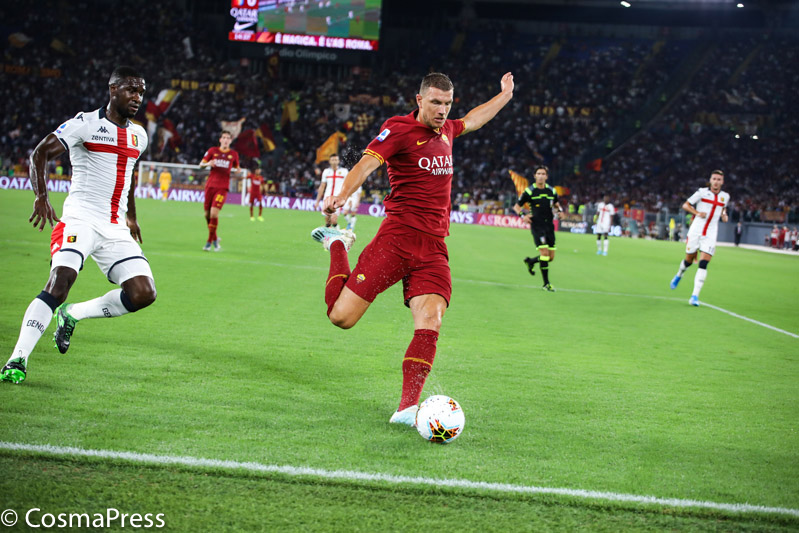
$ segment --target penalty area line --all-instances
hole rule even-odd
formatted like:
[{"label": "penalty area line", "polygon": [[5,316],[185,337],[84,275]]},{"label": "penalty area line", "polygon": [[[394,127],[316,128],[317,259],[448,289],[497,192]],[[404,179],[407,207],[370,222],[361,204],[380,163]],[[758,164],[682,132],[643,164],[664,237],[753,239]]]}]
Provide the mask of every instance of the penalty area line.
[{"label": "penalty area line", "polygon": [[35,445],[0,441],[0,450],[30,452],[42,455],[110,459],[157,466],[180,466],[281,474],[296,477],[310,477],[361,482],[382,482],[395,485],[420,485],[521,494],[533,494],[563,496],[580,499],[605,501],[616,503],[630,503],[682,508],[700,508],[742,514],[754,513],[784,515],[799,517],[799,509],[756,505],[745,503],[724,503],[688,499],[670,498],[578,489],[557,488],[474,481],[459,479],[445,479],[415,476],[408,476],[341,470],[329,470],[316,468],[274,465],[251,462],[206,459],[187,456],[175,456],[101,450],[96,450],[48,445]]}]

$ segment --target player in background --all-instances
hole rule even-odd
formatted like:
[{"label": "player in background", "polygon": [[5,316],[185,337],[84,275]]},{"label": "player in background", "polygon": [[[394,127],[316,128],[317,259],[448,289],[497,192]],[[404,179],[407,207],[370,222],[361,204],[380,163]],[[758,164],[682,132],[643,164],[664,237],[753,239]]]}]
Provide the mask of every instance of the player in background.
[{"label": "player in background", "polygon": [[219,221],[219,213],[225,202],[229,190],[231,171],[240,171],[238,153],[230,148],[232,136],[229,131],[223,130],[220,135],[218,147],[210,147],[198,165],[203,168],[210,168],[211,170],[205,186],[205,197],[204,210],[209,232],[208,240],[202,250],[210,251],[213,245],[214,251],[221,251],[221,247],[218,242],[217,230]]},{"label": "player in background", "polygon": [[346,230],[354,231],[357,220],[357,214],[363,192],[362,186],[358,188],[346,201],[341,210],[347,221]]},{"label": "player in background", "polygon": [[167,201],[168,195],[172,180],[172,174],[165,168],[159,175],[159,184],[162,195],[162,201]]},{"label": "player in background", "polygon": [[[108,80],[110,98],[106,107],[78,114],[49,134],[36,146],[30,157],[30,181],[35,197],[33,212],[29,219],[41,232],[48,223],[58,222],[52,231],[50,249],[51,255],[50,276],[44,288],[25,310],[19,337],[9,360],[0,372],[0,379],[18,384],[26,378],[29,356],[56,313],[57,319],[54,342],[61,353],[67,353],[77,322],[89,318],[117,317],[146,307],[156,300],[156,292],[151,269],[138,243],[143,242],[137,220],[132,175],[135,163],[148,146],[148,139],[144,129],[131,121],[141,105],[145,87],[145,80],[131,67],[117,67]],[[121,286],[96,299],[69,305],[64,303],[74,282],[90,255],[108,280]],[[48,163],[68,149],[73,171],[71,190],[63,205],[62,219],[58,218],[49,200],[46,180]]]},{"label": "player in background", "polygon": [[[596,225],[595,232],[597,236],[597,255],[602,255],[607,256],[608,252],[608,237],[612,223],[612,218],[616,211],[607,194],[603,196],[603,201],[597,204]],[[604,251],[602,245],[602,239],[604,235]]]},{"label": "player in background", "polygon": [[[534,264],[539,263],[543,279],[543,289],[550,292],[555,291],[549,281],[549,267],[555,257],[556,244],[553,216],[553,210],[557,210],[557,216],[561,217],[562,211],[557,193],[553,188],[546,185],[548,177],[548,167],[542,165],[535,167],[535,183],[530,187],[526,188],[512,209],[526,222],[531,224],[532,235],[540,255],[534,258],[526,257],[524,261],[531,275],[535,275]],[[529,202],[531,206],[531,214],[523,213],[523,206]]]},{"label": "player in background", "polygon": [[490,100],[471,110],[460,120],[447,119],[453,102],[454,88],[449,78],[442,73],[431,73],[424,77],[416,98],[418,109],[407,115],[389,118],[345,179],[340,193],[324,198],[324,212],[331,214],[341,207],[378,167],[386,162],[391,192],[384,200],[386,216],[373,240],[363,251],[354,270],[350,271],[347,253],[355,237],[353,233],[323,226],[315,229],[311,236],[330,251],[330,268],[325,289],[325,301],[330,322],[344,330],[353,327],[380,293],[402,280],[404,304],[410,308],[415,331],[402,363],[403,381],[399,405],[389,422],[413,426],[422,389],[433,364],[443,315],[449,304],[452,290],[447,248],[444,239],[449,233],[453,168],[452,144],[459,135],[479,129],[496,115],[512,98],[514,85],[511,72],[501,78],[501,92]]},{"label": "player in background", "polygon": [[[319,209],[320,203],[328,197],[340,194],[345,179],[348,173],[347,169],[339,166],[340,159],[338,155],[334,154],[329,157],[329,167],[322,172],[321,181],[318,191],[314,209]],[[326,227],[333,227],[337,228],[338,222],[338,211],[331,213],[323,212]]]},{"label": "player in background", "polygon": [[264,222],[263,215],[262,217],[264,202],[263,194],[264,184],[264,179],[260,168],[256,168],[252,175],[250,177],[250,220],[255,222],[254,211],[254,207],[257,200],[259,208],[258,221]]},{"label": "player in background", "polygon": [[724,182],[724,173],[720,170],[712,170],[708,186],[700,188],[683,204],[682,208],[693,215],[693,219],[687,235],[686,254],[685,259],[681,261],[678,272],[671,281],[670,285],[671,289],[676,289],[685,271],[696,259],[699,252],[699,262],[694,281],[694,288],[688,303],[694,306],[699,306],[698,297],[707,276],[707,267],[715,251],[719,220],[727,222],[728,218],[726,208],[729,203],[729,194],[721,190]]}]

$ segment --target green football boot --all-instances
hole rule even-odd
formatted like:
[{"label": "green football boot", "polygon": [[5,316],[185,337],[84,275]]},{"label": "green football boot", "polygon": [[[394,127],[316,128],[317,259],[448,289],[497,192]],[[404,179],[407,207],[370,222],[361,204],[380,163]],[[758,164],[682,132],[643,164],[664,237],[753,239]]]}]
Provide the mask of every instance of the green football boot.
[{"label": "green football boot", "polygon": [[71,336],[73,335],[74,329],[78,321],[71,316],[67,311],[67,306],[66,302],[57,308],[56,314],[57,326],[53,337],[56,346],[61,354],[65,354],[69,348]]},{"label": "green football boot", "polygon": [[0,371],[0,381],[8,381],[15,384],[18,384],[24,381],[26,377],[26,368],[25,359],[20,357],[21,358],[10,360]]}]

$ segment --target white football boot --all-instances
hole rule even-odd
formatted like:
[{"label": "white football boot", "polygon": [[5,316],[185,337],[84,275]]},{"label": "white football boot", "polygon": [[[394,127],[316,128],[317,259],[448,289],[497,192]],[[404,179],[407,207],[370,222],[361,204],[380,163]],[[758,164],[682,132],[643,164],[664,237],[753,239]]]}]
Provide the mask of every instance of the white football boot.
[{"label": "white football boot", "polygon": [[415,427],[416,423],[416,416],[418,409],[418,405],[413,405],[401,411],[395,412],[391,417],[389,421],[391,423],[409,425],[407,426]]}]

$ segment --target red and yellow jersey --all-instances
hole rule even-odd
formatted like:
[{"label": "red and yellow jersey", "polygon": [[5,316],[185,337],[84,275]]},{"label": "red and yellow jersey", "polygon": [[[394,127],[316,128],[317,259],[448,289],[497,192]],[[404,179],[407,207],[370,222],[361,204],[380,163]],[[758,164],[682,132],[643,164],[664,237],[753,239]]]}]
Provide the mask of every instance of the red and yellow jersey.
[{"label": "red and yellow jersey", "polygon": [[239,155],[235,150],[229,149],[225,151],[218,147],[212,147],[207,151],[201,162],[212,162],[211,172],[206,183],[206,188],[220,188],[229,189],[229,185],[231,170],[239,168]]},{"label": "red and yellow jersey", "polygon": [[263,175],[253,174],[250,178],[250,194],[256,196],[261,195],[261,191],[264,180]]},{"label": "red and yellow jersey", "polygon": [[417,121],[417,110],[407,115],[392,117],[382,125],[380,134],[369,144],[365,153],[378,159],[382,163],[386,161],[391,192],[384,200],[387,217],[424,232],[442,237],[448,236],[451,201],[451,185],[453,173],[452,142],[466,129],[463,120],[447,120],[441,128],[433,129]]}]

